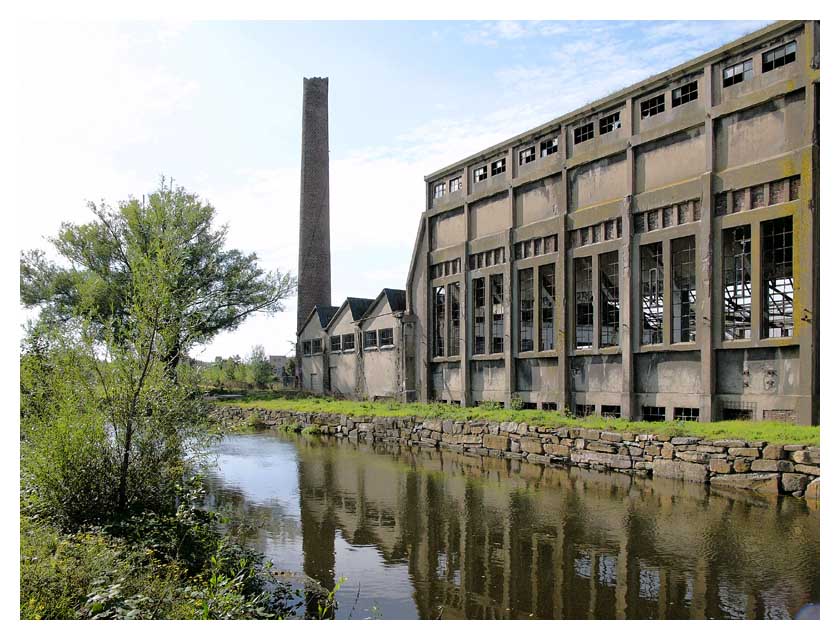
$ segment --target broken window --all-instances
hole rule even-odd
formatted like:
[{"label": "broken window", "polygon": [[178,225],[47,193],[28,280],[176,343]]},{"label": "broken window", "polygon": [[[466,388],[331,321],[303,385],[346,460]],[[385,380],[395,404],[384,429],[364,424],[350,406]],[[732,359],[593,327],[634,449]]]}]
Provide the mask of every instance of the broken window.
[{"label": "broken window", "polygon": [[558,151],[558,138],[554,136],[554,138],[546,140],[541,141],[540,146],[540,157],[545,157],[553,154]]},{"label": "broken window", "polygon": [[524,165],[534,161],[535,159],[535,146],[530,147],[520,151],[519,158],[519,164]]},{"label": "broken window", "polygon": [[678,214],[678,224],[683,224],[690,221],[691,216],[690,215],[691,203],[682,203],[677,206]]},{"label": "broken window", "polygon": [[441,197],[445,195],[445,183],[439,183],[434,186],[434,198],[436,199]]},{"label": "broken window", "polygon": [[589,227],[584,227],[579,230],[580,236],[580,242],[581,246],[589,244]]},{"label": "broken window", "polygon": [[789,200],[791,201],[799,199],[800,176],[794,176],[790,178],[789,191]]},{"label": "broken window", "polygon": [[796,57],[796,42],[794,41],[767,52],[762,55],[762,73],[767,72],[795,61]]},{"label": "broken window", "polygon": [[785,191],[787,184],[787,180],[778,180],[770,183],[770,206],[784,202],[786,198]]},{"label": "broken window", "polygon": [[486,165],[481,167],[474,169],[473,175],[474,183],[478,183],[486,179],[487,179],[487,169]]},{"label": "broken window", "polygon": [[533,244],[533,255],[538,256],[542,255],[543,251],[543,238],[536,238],[532,240]]},{"label": "broken window", "polygon": [[485,278],[473,279],[473,311],[474,339],[473,354],[484,354],[486,351],[486,303]]},{"label": "broken window", "polygon": [[544,242],[545,252],[546,254],[556,252],[557,250],[557,235],[553,235],[545,237]]},{"label": "broken window", "polygon": [[355,334],[352,333],[348,334],[344,334],[341,336],[342,344],[342,350],[346,351],[350,350],[354,350],[355,346]]},{"label": "broken window", "polygon": [[617,346],[619,343],[619,323],[620,319],[618,251],[603,254],[599,257],[600,275],[600,315],[601,319],[600,336],[600,347]]},{"label": "broken window", "polygon": [[671,300],[672,310],[671,333],[673,343],[688,342],[694,342],[696,338],[696,281],[695,238],[694,235],[676,239],[671,242]]},{"label": "broken window", "polygon": [[394,346],[393,330],[392,328],[384,328],[378,330],[378,338],[379,346],[381,347]]},{"label": "broken window", "polygon": [[604,224],[604,240],[606,241],[614,239],[614,220],[607,220]]},{"label": "broken window", "polygon": [[[433,357],[445,356],[445,294],[444,287],[438,286],[433,289]],[[365,346],[367,349],[367,336],[365,336]]]},{"label": "broken window", "polygon": [[494,261],[496,265],[505,263],[505,248],[501,247],[494,250]]},{"label": "broken window", "polygon": [[506,158],[502,158],[491,163],[491,175],[494,176],[504,173],[506,168]]},{"label": "broken window", "polygon": [[698,85],[697,81],[692,81],[680,87],[678,87],[672,90],[672,108],[697,99],[698,97]]},{"label": "broken window", "polygon": [[695,422],[699,420],[699,408],[676,407],[674,410],[674,419],[680,421],[695,421]]},{"label": "broken window", "polygon": [[661,94],[640,102],[641,119],[647,118],[662,112],[665,110],[665,105],[664,94]]},{"label": "broken window", "polygon": [[449,340],[449,355],[460,355],[460,283],[450,283],[448,292],[450,309]]},{"label": "broken window", "polygon": [[541,325],[539,351],[545,351],[554,349],[554,314],[555,282],[555,266],[551,264],[539,266],[540,298],[540,309]]},{"label": "broken window", "polygon": [[793,333],[793,300],[794,290],[793,267],[793,234],[792,217],[788,217],[772,220],[761,223],[762,281],[762,338],[783,337],[791,337]]},{"label": "broken window", "polygon": [[341,351],[341,336],[330,336],[330,352],[337,352]]},{"label": "broken window", "polygon": [[592,235],[592,242],[597,243],[601,241],[601,225],[594,225],[591,227]]},{"label": "broken window", "polygon": [[575,404],[575,416],[583,418],[593,415],[595,412],[595,405],[589,404]]},{"label": "broken window", "polygon": [[546,411],[557,411],[557,403],[555,402],[543,402],[541,405],[541,410]]},{"label": "broken window", "polygon": [[501,353],[504,349],[504,301],[503,278],[503,274],[497,274],[490,277],[490,282],[492,305],[492,330],[491,353]]},{"label": "broken window", "polygon": [[578,144],[593,138],[594,136],[594,123],[588,123],[574,129],[574,144]]},{"label": "broken window", "polygon": [[641,283],[642,345],[663,343],[664,286],[664,271],[662,247],[662,242],[640,246],[641,260]]},{"label": "broken window", "polygon": [[669,227],[673,225],[673,207],[669,206],[663,209],[663,228]]},{"label": "broken window", "polygon": [[534,327],[534,299],[533,276],[533,268],[519,270],[519,352],[533,351],[534,347],[534,341],[533,337]]},{"label": "broken window", "polygon": [[593,341],[593,331],[594,311],[592,285],[592,257],[583,257],[574,259],[575,309],[575,347],[579,349],[592,347]]},{"label": "broken window", "polygon": [[643,406],[643,420],[650,422],[661,422],[665,421],[665,408],[658,406]]},{"label": "broken window", "polygon": [[647,230],[650,231],[655,230],[659,228],[659,210],[656,210],[647,212]]},{"label": "broken window", "polygon": [[646,221],[646,214],[642,213],[634,214],[633,220],[634,224],[634,233],[642,233],[646,231],[645,223]]},{"label": "broken window", "polygon": [[311,341],[307,340],[302,342],[303,350],[303,354],[304,356],[308,356],[312,354],[311,347]]},{"label": "broken window", "polygon": [[715,194],[715,215],[720,216],[728,214],[727,192],[722,193]]},{"label": "broken window", "polygon": [[724,282],[723,293],[724,315],[723,321],[724,329],[723,340],[749,339],[751,335],[751,228],[748,224],[723,230],[723,272]]},{"label": "broken window", "polygon": [[759,185],[751,188],[750,193],[751,207],[752,209],[762,207],[765,205],[764,193],[764,189],[763,185]]},{"label": "broken window", "polygon": [[363,336],[363,345],[364,349],[371,349],[377,347],[377,330],[372,330],[370,331],[364,331]]},{"label": "broken window", "polygon": [[599,123],[599,131],[601,135],[611,132],[620,128],[621,126],[620,117],[620,113],[616,112],[607,116],[600,118]]},{"label": "broken window", "polygon": [[462,176],[457,177],[453,178],[449,181],[449,188],[450,194],[461,190],[462,186]]},{"label": "broken window", "polygon": [[322,341],[319,337],[315,339],[312,339],[311,344],[311,352],[313,355],[322,354]]},{"label": "broken window", "polygon": [[621,409],[619,405],[601,405],[601,416],[607,418],[621,418]]},{"label": "broken window", "polygon": [[732,211],[737,212],[741,211],[745,209],[745,203],[746,189],[740,189],[732,192]]},{"label": "broken window", "polygon": [[751,79],[753,75],[753,67],[751,58],[744,61],[726,68],[723,71],[723,86],[726,87]]}]

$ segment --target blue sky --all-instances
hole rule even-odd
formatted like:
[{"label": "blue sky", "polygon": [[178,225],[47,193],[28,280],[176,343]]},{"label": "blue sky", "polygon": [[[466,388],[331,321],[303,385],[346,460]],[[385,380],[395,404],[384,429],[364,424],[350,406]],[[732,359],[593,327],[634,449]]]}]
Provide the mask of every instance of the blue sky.
[{"label": "blue sky", "polygon": [[[265,268],[296,270],[302,78],[317,75],[330,77],[331,197],[334,305],[349,295],[373,298],[383,286],[402,288],[423,203],[423,176],[483,148],[760,28],[766,21],[745,22],[351,22],[31,23],[21,28],[16,99],[18,114],[17,167],[19,192],[41,195],[21,202],[20,248],[44,247],[62,220],[87,221],[86,200],[116,200],[150,191],[162,173],[207,198],[230,227],[229,246],[258,253]],[[246,353],[260,343],[271,353],[286,354],[294,337],[295,307],[293,299],[283,314],[253,318],[235,332],[224,334],[192,354],[202,359]]]}]

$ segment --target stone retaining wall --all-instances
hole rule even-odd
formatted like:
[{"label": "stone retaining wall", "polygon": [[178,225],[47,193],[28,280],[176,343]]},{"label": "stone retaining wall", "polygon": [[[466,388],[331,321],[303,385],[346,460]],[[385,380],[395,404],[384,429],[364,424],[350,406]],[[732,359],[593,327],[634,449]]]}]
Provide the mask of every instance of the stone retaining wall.
[{"label": "stone retaining wall", "polygon": [[532,463],[556,466],[570,465],[598,470],[675,479],[691,482],[706,483],[718,488],[747,489],[758,492],[819,499],[820,479],[820,447],[771,444],[762,441],[724,440],[709,441],[694,437],[652,435],[573,427],[550,427],[511,422],[428,420],[416,418],[364,417],[319,413],[306,413],[225,406],[217,408],[217,416],[224,425],[240,424],[256,416],[257,422],[269,427],[317,428],[322,434],[372,442],[393,442],[415,446],[450,449],[471,455],[524,459]]}]

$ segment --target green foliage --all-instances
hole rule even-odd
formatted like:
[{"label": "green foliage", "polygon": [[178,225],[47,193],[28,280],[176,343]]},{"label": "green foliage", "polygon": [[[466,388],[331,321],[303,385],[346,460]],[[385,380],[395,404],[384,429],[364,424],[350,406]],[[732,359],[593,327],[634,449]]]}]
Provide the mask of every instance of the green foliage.
[{"label": "green foliage", "polygon": [[315,435],[320,434],[320,429],[314,425],[310,425],[302,429],[301,432],[304,435]]},{"label": "green foliage", "polygon": [[210,437],[208,404],[196,393],[191,371],[180,365],[172,375],[154,353],[154,343],[144,325],[139,326],[139,341],[118,343],[111,339],[97,345],[82,326],[77,334],[47,330],[41,324],[25,342],[21,362],[21,470],[25,484],[32,489],[35,500],[63,527],[73,529],[85,524],[101,524],[143,510],[166,512],[174,510],[176,488],[186,470],[200,461]]},{"label": "green foliage", "polygon": [[254,385],[259,389],[264,389],[275,378],[273,369],[263,347],[258,345],[253,347],[249,360],[250,375]]},{"label": "green foliage", "polygon": [[[258,311],[271,313],[282,310],[282,301],[294,292],[297,283],[289,273],[262,271],[255,255],[224,248],[228,227],[215,225],[216,210],[199,197],[162,179],[157,190],[142,200],[131,198],[120,203],[115,209],[104,203],[88,205],[96,220],[82,225],[64,223],[52,243],[66,264],[60,265],[49,262],[42,251],[23,252],[20,262],[21,301],[25,306],[41,308],[43,319],[62,322],[86,316],[95,328],[109,334],[137,312],[137,274],[151,264],[166,267],[158,270],[161,289],[167,291],[167,305],[159,320],[166,330],[161,332],[166,346],[157,354],[173,368],[192,345],[208,342],[219,332],[236,328],[251,314]],[[132,337],[126,326],[127,335],[117,331],[116,338]]]},{"label": "green foliage", "polygon": [[[302,598],[272,576],[270,567],[260,554],[240,546],[219,531],[217,515],[196,508],[201,493],[193,486],[174,516],[161,518],[153,514],[145,514],[119,526],[86,529],[70,534],[63,533],[24,507],[21,519],[20,554],[21,561],[20,614],[22,619],[254,619],[290,617],[296,615],[294,602]],[[332,606],[329,597],[323,597],[321,607]]]},{"label": "green foliage", "polygon": [[694,436],[710,439],[732,438],[779,443],[818,445],[820,440],[820,427],[798,426],[785,423],[732,421],[706,423],[690,422],[640,422],[596,416],[577,418],[560,412],[536,410],[517,410],[488,405],[465,407],[435,403],[363,402],[320,397],[291,397],[287,394],[266,395],[253,399],[221,401],[236,406],[309,413],[330,413],[361,417],[416,417],[424,419],[477,420],[497,422],[524,422],[536,425],[595,428],[623,432]]},{"label": "green foliage", "polygon": [[213,363],[200,369],[200,374],[203,385],[215,390],[240,391],[255,389],[266,389],[276,378],[274,370],[262,346],[254,346],[246,363],[238,355],[228,358],[217,357]]}]

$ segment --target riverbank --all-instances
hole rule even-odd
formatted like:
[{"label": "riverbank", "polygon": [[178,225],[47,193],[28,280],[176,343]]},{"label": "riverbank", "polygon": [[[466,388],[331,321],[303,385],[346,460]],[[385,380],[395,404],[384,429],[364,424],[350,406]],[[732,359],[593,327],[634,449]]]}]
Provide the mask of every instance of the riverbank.
[{"label": "riverbank", "polygon": [[171,620],[220,619],[275,619],[311,617],[309,611],[319,612],[313,617],[331,617],[334,596],[319,589],[308,589],[306,594],[295,584],[273,571],[262,554],[240,544],[221,530],[216,514],[197,507],[183,506],[174,517],[151,514],[138,515],[122,523],[65,531],[29,505],[22,505],[20,521],[20,619],[76,620],[92,619]]},{"label": "riverbank", "polygon": [[536,426],[597,429],[638,434],[696,437],[706,440],[735,439],[749,441],[765,441],[772,444],[798,444],[818,447],[820,443],[820,428],[816,426],[800,426],[779,422],[726,421],[707,423],[685,421],[673,422],[635,422],[624,419],[595,416],[576,418],[556,412],[536,410],[518,410],[486,405],[471,407],[431,403],[367,402],[334,399],[314,396],[304,397],[290,396],[289,392],[275,393],[262,392],[219,401],[224,406],[233,406],[242,408],[315,414],[334,414],[363,419],[382,418],[412,418],[416,420],[449,420],[457,422],[476,421],[501,423],[506,422],[524,423]]},{"label": "riverbank", "polygon": [[[797,442],[771,442],[765,439],[691,436],[679,425],[664,425],[677,432],[651,432],[655,424],[609,421],[611,429],[598,429],[594,421],[579,427],[567,418],[562,426],[529,422],[526,414],[543,412],[516,412],[517,421],[460,420],[440,417],[392,416],[300,411],[272,407],[269,403],[295,406],[307,401],[278,400],[260,401],[263,405],[217,404],[217,417],[226,426],[249,424],[296,431],[316,432],[333,437],[372,442],[396,442],[404,445],[454,450],[469,455],[510,459],[552,466],[568,466],[709,484],[718,489],[747,490],[768,494],[786,494],[818,500],[820,488],[820,451],[818,446]],[[412,405],[397,405],[392,410]],[[632,424],[636,429],[623,429]],[[553,419],[549,413],[543,419]]]}]

